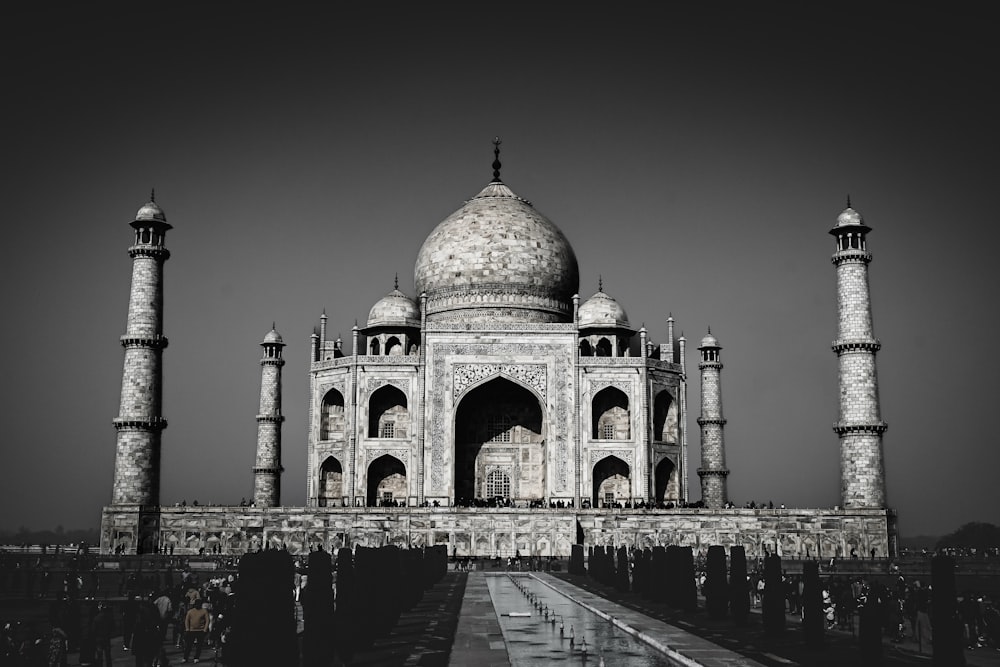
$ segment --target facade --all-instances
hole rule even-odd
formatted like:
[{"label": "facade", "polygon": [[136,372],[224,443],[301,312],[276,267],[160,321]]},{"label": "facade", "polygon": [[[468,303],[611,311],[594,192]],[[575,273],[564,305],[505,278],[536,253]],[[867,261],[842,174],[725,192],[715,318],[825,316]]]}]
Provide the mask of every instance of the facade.
[{"label": "facade", "polygon": [[307,485],[309,506],[420,506],[491,505],[594,507],[616,504],[677,504],[685,499],[684,370],[678,344],[654,345],[632,327],[623,308],[601,288],[581,305],[575,254],[562,232],[497,178],[432,231],[418,254],[414,275],[420,302],[394,289],[372,307],[365,327],[353,330],[352,351],[346,355],[341,342],[325,340],[323,323],[313,343],[310,382],[312,396]]},{"label": "facade", "polygon": [[[336,548],[349,544],[417,546],[446,543],[454,554],[490,556],[500,553],[567,555],[580,536],[589,544],[745,545],[751,555],[768,548],[792,554],[834,556],[856,550],[894,551],[894,514],[885,508],[881,452],[876,383],[868,297],[863,223],[844,212],[835,230],[842,329],[835,348],[841,359],[840,388],[849,395],[838,422],[845,479],[843,510],[749,510],[728,508],[722,410],[720,345],[711,332],[701,342],[701,477],[703,509],[688,505],[686,339],[674,336],[674,317],[666,318],[665,343],[654,343],[645,328],[634,329],[622,307],[601,285],[589,299],[580,299],[576,255],[560,229],[501,181],[496,159],[493,180],[434,229],[418,252],[414,271],[415,297],[394,289],[372,306],[364,327],[353,327],[349,350],[342,340],[328,340],[325,311],[311,338],[310,391],[306,508],[281,506],[281,376],[283,340],[274,328],[265,336],[252,507],[159,508],[159,358],[166,341],[161,336],[163,233],[169,226],[161,209],[151,202],[139,211],[128,325],[114,493],[102,521],[102,549],[196,551],[211,547],[237,553],[267,545]],[[136,384],[153,388],[145,394],[132,391]]]}]

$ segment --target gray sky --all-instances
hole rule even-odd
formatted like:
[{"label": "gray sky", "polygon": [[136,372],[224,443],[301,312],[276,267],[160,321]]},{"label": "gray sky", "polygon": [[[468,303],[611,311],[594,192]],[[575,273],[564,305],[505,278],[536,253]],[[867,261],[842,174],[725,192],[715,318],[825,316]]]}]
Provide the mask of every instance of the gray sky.
[{"label": "gray sky", "polygon": [[723,346],[723,388],[730,497],[823,508],[839,503],[836,360],[829,347],[836,333],[832,227],[848,193],[871,227],[871,281],[883,416],[890,426],[884,440],[889,504],[898,510],[902,535],[946,533],[971,520],[1000,522],[999,455],[991,437],[1000,363],[984,336],[996,327],[998,132],[997,45],[979,8],[935,13],[900,2],[873,13],[870,3],[816,8],[814,3],[671,4],[622,2],[588,10],[578,3],[472,5],[340,3],[320,14],[279,5],[172,3],[89,4],[60,11],[27,6],[2,20],[4,104],[0,259],[5,365],[0,528],[95,527],[111,492],[118,397],[130,275],[130,222],[153,186],[173,228],[167,238],[164,387],[162,502],[234,503],[251,495],[261,341],[274,319],[286,342],[283,503],[304,504],[309,335],[325,307],[332,336],[344,335],[394,283],[412,296],[413,261],[426,234],[490,180],[493,135],[503,137],[503,180],[562,228],[578,254],[583,298],[595,293],[598,280],[659,343],[670,311],[689,340],[691,499],[698,499],[698,342],[709,325]]}]

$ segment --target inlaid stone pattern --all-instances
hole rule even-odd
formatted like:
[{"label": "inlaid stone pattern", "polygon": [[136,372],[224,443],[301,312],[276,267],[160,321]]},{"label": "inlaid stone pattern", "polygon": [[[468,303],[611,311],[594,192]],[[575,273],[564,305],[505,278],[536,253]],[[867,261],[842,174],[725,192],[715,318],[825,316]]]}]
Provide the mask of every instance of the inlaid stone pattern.
[{"label": "inlaid stone pattern", "polygon": [[501,375],[511,378],[534,389],[543,401],[546,397],[546,364],[454,364],[453,400],[457,401],[467,388],[488,378]]},{"label": "inlaid stone pattern", "polygon": [[191,555],[218,545],[224,554],[241,554],[268,546],[287,548],[292,554],[305,554],[318,545],[330,552],[342,546],[381,546],[385,543],[414,548],[444,543],[457,556],[506,557],[519,550],[524,555],[568,557],[580,523],[586,545],[614,545],[640,548],[676,544],[689,547],[697,554],[704,554],[711,545],[744,546],[749,558],[762,558],[766,551],[788,558],[847,558],[853,548],[866,555],[874,548],[878,557],[887,556],[895,535],[895,516],[886,510],[680,510],[633,511],[416,508],[332,508],[168,507],[155,514],[140,512],[138,507],[105,507],[102,523],[101,551],[108,554],[121,544],[134,548],[143,528],[153,533],[147,548],[173,548],[175,555]]}]

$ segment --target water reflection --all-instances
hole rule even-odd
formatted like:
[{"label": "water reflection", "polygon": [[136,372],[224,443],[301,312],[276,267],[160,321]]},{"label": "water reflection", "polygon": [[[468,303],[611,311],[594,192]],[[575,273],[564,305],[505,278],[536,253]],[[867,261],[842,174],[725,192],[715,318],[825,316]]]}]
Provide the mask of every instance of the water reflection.
[{"label": "water reflection", "polygon": [[611,667],[616,665],[634,667],[670,666],[676,664],[660,652],[525,573],[487,576],[487,583],[506,643],[511,664],[516,667],[536,665],[567,664]]}]

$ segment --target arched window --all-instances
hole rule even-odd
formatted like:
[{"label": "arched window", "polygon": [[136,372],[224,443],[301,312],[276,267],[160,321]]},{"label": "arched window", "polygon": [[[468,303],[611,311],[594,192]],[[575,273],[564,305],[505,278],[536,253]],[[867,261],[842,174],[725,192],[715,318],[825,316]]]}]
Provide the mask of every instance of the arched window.
[{"label": "arched window", "polygon": [[371,396],[369,403],[369,419],[368,438],[407,438],[409,431],[409,416],[406,395],[397,387],[390,385],[385,385],[376,390]]},{"label": "arched window", "polygon": [[405,505],[408,492],[408,488],[405,465],[398,459],[389,455],[384,455],[372,461],[368,468],[367,493],[367,506],[394,506],[401,503]]},{"label": "arched window", "polygon": [[593,350],[591,345],[588,340],[585,339],[580,342],[580,356],[587,357],[593,356]]},{"label": "arched window", "polygon": [[499,414],[494,414],[487,417],[487,441],[492,442],[500,442],[507,443],[511,442],[512,436],[512,424],[510,419],[507,415]]},{"label": "arched window", "polygon": [[625,393],[616,387],[606,387],[595,395],[592,405],[592,439],[597,440],[631,440],[629,401]]},{"label": "arched window", "polygon": [[671,442],[675,441],[674,430],[676,426],[676,409],[673,409],[673,399],[668,391],[662,390],[656,394],[654,401],[653,430],[653,437],[654,441],[667,441]]},{"label": "arched window", "polygon": [[599,461],[594,467],[592,475],[593,489],[592,501],[595,507],[608,506],[618,503],[627,501],[631,495],[630,467],[626,462],[615,456],[607,456]]},{"label": "arched window", "polygon": [[318,496],[318,506],[338,506],[342,505],[343,487],[342,465],[335,457],[330,456],[326,458],[320,468]]},{"label": "arched window", "polygon": [[342,394],[336,389],[331,389],[324,397],[322,403],[320,421],[320,440],[329,440],[344,432],[345,417],[344,408],[344,399]]},{"label": "arched window", "polygon": [[598,342],[596,346],[596,356],[601,357],[608,357],[612,356],[612,346],[610,342],[607,338],[602,338]]},{"label": "arched window", "polygon": [[654,473],[655,481],[655,500],[658,502],[667,502],[679,500],[679,484],[675,474],[676,467],[670,458],[664,458],[656,465]]},{"label": "arched window", "polygon": [[511,490],[511,481],[509,475],[499,470],[494,470],[488,474],[486,480],[485,497],[491,499],[499,497],[504,498],[509,498]]},{"label": "arched window", "polygon": [[393,336],[386,340],[385,351],[385,355],[403,355],[403,348],[398,337]]},{"label": "arched window", "polygon": [[373,338],[370,343],[370,347],[369,351],[370,355],[374,356],[378,356],[380,353],[380,344],[378,338]]}]

